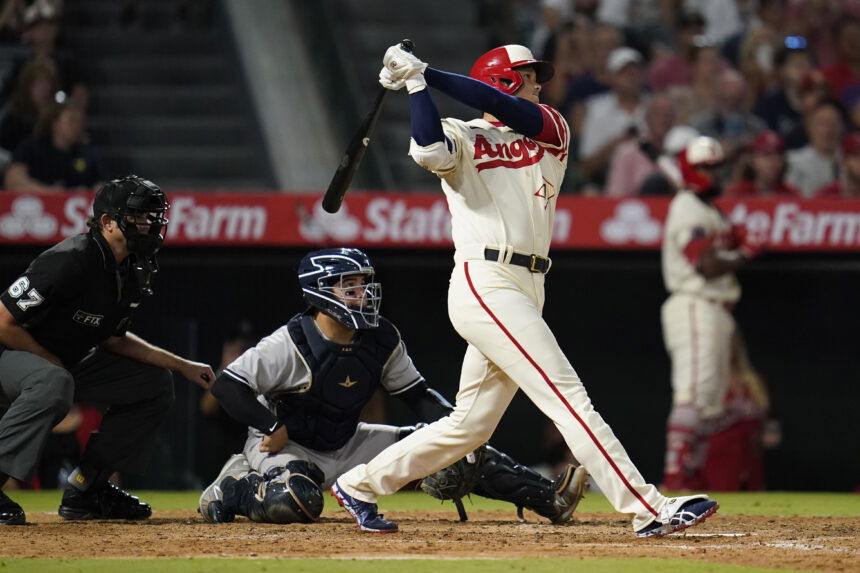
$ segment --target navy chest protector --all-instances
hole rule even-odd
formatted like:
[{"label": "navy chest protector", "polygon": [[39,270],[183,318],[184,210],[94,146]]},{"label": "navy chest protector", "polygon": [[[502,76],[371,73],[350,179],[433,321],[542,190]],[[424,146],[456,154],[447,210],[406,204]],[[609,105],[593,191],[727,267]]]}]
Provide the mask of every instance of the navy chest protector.
[{"label": "navy chest protector", "polygon": [[277,417],[286,427],[290,440],[317,451],[330,451],[342,448],[354,434],[362,410],[381,383],[383,367],[400,342],[399,334],[390,322],[381,318],[377,328],[359,331],[355,341],[347,346],[332,342],[322,337],[309,314],[301,314],[292,318],[287,324],[289,334],[311,371],[311,384],[308,391],[281,395],[275,400]]}]

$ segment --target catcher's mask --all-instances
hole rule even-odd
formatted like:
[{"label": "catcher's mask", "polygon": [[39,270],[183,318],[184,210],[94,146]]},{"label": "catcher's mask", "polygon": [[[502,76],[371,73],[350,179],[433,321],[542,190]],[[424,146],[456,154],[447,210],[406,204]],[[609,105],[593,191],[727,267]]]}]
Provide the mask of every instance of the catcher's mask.
[{"label": "catcher's mask", "polygon": [[530,66],[535,69],[537,83],[544,84],[552,78],[554,71],[553,65],[549,62],[535,59],[531,51],[524,46],[511,44],[499,47],[485,53],[476,60],[470,72],[470,77],[488,84],[508,94],[513,94],[525,83],[517,70],[520,68]]},{"label": "catcher's mask", "polygon": [[156,256],[163,243],[168,221],[166,214],[169,204],[163,191],[155,183],[133,175],[107,182],[97,193],[93,205],[93,216],[97,220],[102,214],[106,214],[115,221],[126,239],[128,249],[132,257],[132,264],[140,279],[142,293],[149,295],[153,293],[150,285],[151,275],[158,271]]},{"label": "catcher's mask", "polygon": [[306,255],[299,264],[298,277],[304,299],[309,305],[322,311],[331,316],[349,328],[358,329],[367,329],[377,327],[379,322],[379,311],[381,303],[381,284],[374,281],[375,272],[368,256],[363,252],[354,248],[331,248],[312,252]]}]

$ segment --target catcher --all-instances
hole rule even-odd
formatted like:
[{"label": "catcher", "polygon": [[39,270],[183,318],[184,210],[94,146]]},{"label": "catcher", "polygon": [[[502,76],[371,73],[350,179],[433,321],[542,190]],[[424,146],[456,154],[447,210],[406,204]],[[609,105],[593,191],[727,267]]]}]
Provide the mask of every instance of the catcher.
[{"label": "catcher", "polygon": [[[380,386],[403,400],[423,423],[448,415],[453,407],[426,383],[414,366],[395,326],[379,315],[381,289],[368,256],[356,248],[333,248],[308,253],[299,264],[298,279],[308,308],[228,365],[210,388],[227,413],[250,428],[243,454],[233,455],[200,497],[199,511],[206,522],[230,522],[239,514],[257,522],[286,523],[316,521],[323,509],[322,489],[329,488],[339,474],[367,460],[416,429],[359,422],[361,411]],[[467,519],[460,498],[471,493],[516,504],[520,520],[525,507],[557,524],[568,522],[583,494],[588,476],[584,468],[569,466],[552,482],[485,444],[467,457],[421,481],[421,488],[435,498],[455,500],[462,521]]]}]

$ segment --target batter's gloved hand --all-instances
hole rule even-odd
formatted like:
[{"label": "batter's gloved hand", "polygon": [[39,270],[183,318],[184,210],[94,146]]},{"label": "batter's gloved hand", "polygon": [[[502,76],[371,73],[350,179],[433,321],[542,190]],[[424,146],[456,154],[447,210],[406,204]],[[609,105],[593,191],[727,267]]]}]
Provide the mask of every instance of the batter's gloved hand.
[{"label": "batter's gloved hand", "polygon": [[760,255],[765,247],[765,243],[762,237],[755,233],[746,232],[742,240],[738,249],[743,256],[748,259],[752,259]]},{"label": "batter's gloved hand", "polygon": [[379,82],[384,88],[395,91],[402,89],[406,84],[406,80],[401,79],[397,80],[393,80],[393,72],[383,65],[379,74]]},{"label": "batter's gloved hand", "polygon": [[400,80],[405,80],[407,88],[410,94],[420,91],[426,88],[426,82],[423,76],[423,72],[427,68],[427,64],[422,61],[413,54],[403,49],[399,43],[388,48],[384,56],[383,61],[384,67],[391,71],[391,75],[389,79],[393,82]]}]

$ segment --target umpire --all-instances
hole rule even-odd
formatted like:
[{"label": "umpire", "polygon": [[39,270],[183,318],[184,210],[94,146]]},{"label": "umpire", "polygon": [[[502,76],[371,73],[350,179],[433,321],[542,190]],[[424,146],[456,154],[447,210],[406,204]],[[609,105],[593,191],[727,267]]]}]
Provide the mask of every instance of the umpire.
[{"label": "umpire", "polygon": [[[70,474],[58,513],[65,519],[147,519],[151,514],[151,507],[108,481],[113,472],[142,473],[157,426],[162,422],[174,400],[172,369],[205,388],[215,377],[209,365],[189,361],[150,344],[126,330],[143,296],[152,294],[151,280],[158,270],[156,255],[162,244],[168,203],[160,187],[134,175],[106,183],[96,195],[88,232],[65,239],[33,260],[23,275],[0,295],[0,409],[0,424],[0,488],[10,476],[26,482],[32,479],[51,428],[66,416],[73,402],[95,403],[105,409],[101,426],[89,439],[79,466]],[[25,524],[24,509],[0,491],[0,525]]]}]

